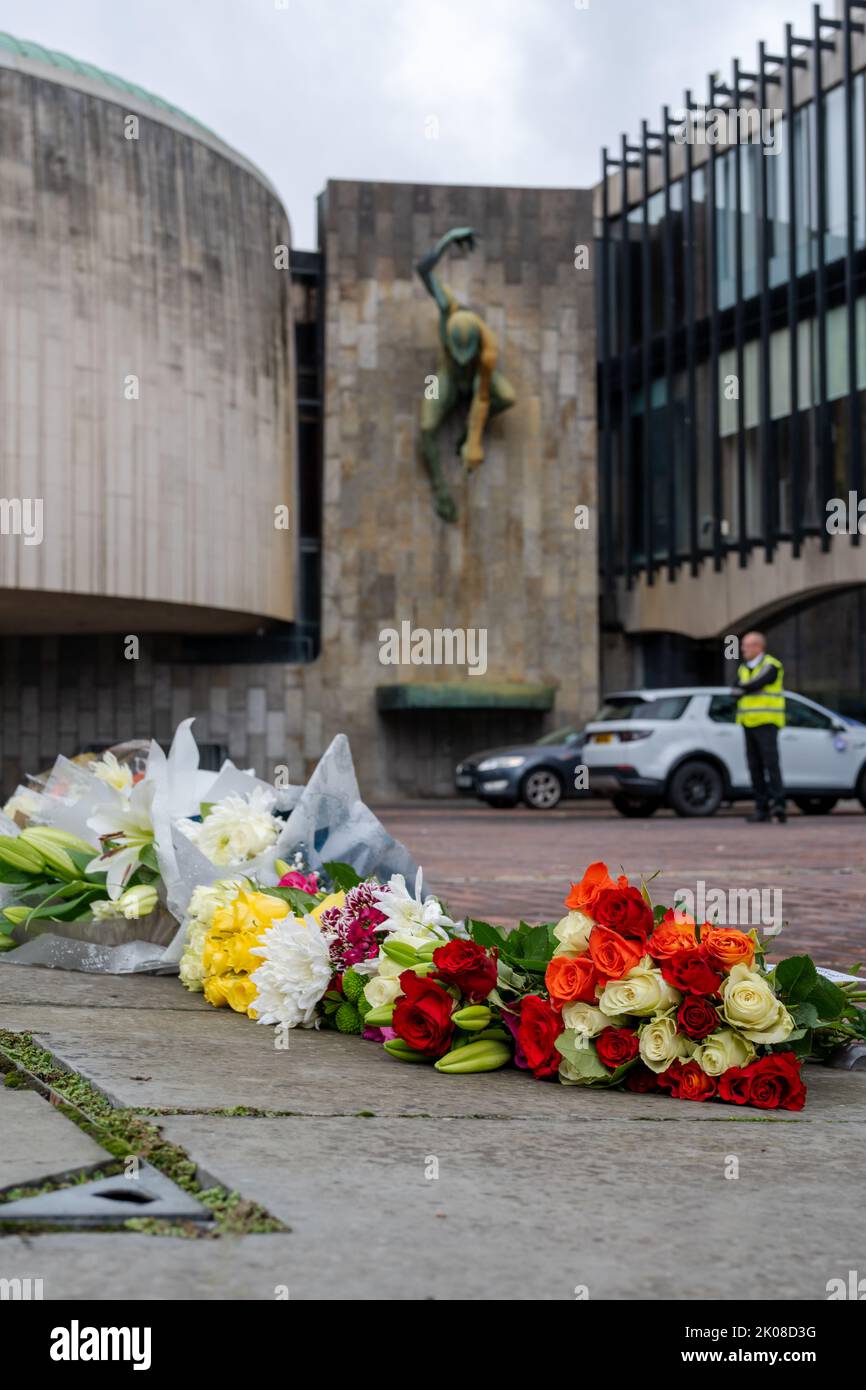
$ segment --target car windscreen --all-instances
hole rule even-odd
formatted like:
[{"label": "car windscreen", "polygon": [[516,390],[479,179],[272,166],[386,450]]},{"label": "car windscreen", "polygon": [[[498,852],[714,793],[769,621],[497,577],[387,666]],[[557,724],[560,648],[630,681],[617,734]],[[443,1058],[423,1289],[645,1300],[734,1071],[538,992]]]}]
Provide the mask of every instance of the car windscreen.
[{"label": "car windscreen", "polygon": [[579,732],[574,727],[570,726],[549,733],[539,738],[536,742],[539,745],[550,745],[565,744],[570,740],[579,739]]},{"label": "car windscreen", "polygon": [[676,720],[681,716],[689,702],[690,696],[665,696],[655,699],[634,696],[608,697],[595,717],[595,722],[642,720]]}]

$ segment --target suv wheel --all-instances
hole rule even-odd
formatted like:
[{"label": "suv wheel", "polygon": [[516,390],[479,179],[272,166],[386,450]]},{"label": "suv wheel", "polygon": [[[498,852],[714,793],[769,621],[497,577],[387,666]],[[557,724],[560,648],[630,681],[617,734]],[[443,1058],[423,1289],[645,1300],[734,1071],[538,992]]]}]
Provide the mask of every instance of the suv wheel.
[{"label": "suv wheel", "polygon": [[837,804],[838,797],[830,796],[813,795],[802,797],[793,797],[794,803],[804,815],[821,815],[830,813]]},{"label": "suv wheel", "polygon": [[865,811],[866,809],[866,764],[860,772],[857,784],[856,795],[860,801]]},{"label": "suv wheel", "polygon": [[549,768],[537,768],[527,773],[521,782],[520,795],[529,808],[542,810],[553,809],[563,797],[563,783],[557,772]]},{"label": "suv wheel", "polygon": [[615,809],[626,818],[645,818],[653,815],[661,804],[661,798],[640,796],[635,794],[619,793],[612,797],[612,803]]},{"label": "suv wheel", "polygon": [[673,774],[668,785],[668,801],[677,814],[684,817],[710,816],[716,813],[723,799],[724,785],[722,775],[714,765],[699,759],[691,759],[682,764]]}]

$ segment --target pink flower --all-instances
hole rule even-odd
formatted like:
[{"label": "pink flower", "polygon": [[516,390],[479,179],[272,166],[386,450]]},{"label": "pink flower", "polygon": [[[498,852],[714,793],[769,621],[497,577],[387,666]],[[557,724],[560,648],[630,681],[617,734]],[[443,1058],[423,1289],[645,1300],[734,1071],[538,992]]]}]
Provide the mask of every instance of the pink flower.
[{"label": "pink flower", "polygon": [[312,895],[316,894],[319,890],[318,880],[315,873],[305,875],[294,869],[280,879],[279,886],[294,888]]}]

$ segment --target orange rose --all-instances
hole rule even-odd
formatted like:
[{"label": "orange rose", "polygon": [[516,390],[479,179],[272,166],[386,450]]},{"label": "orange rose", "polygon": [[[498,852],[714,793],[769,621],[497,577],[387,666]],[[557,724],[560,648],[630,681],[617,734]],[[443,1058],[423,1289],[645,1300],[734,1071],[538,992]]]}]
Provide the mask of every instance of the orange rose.
[{"label": "orange rose", "polygon": [[592,918],[600,893],[608,889],[628,887],[628,879],[622,876],[615,882],[611,877],[605,864],[599,861],[592,864],[587,868],[579,884],[572,883],[571,891],[565,901],[565,905],[568,909],[582,912]]},{"label": "orange rose", "polygon": [[694,919],[687,914],[670,910],[655,928],[649,940],[647,950],[655,960],[665,960],[683,950],[694,950],[697,945]]},{"label": "orange rose", "polygon": [[596,1000],[597,973],[594,966],[588,956],[584,955],[579,957],[554,956],[547,967],[545,981],[551,1002],[557,1009],[568,1003],[578,1001],[594,1004]]},{"label": "orange rose", "polygon": [[641,962],[642,954],[640,946],[633,941],[608,928],[596,926],[591,933],[589,939],[589,954],[596,968],[601,984],[613,979],[619,979]]},{"label": "orange rose", "polygon": [[735,964],[751,965],[754,959],[755,949],[754,942],[751,937],[736,928],[720,927],[705,923],[701,928],[701,945],[710,963],[720,970],[728,973]]}]

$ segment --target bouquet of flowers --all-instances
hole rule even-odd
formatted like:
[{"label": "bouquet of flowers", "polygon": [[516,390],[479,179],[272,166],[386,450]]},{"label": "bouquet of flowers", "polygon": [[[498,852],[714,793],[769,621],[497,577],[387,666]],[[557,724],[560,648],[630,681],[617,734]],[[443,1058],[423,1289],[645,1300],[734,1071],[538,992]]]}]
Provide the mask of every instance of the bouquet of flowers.
[{"label": "bouquet of flowers", "polygon": [[679,1099],[797,1110],[805,1103],[802,1060],[824,1057],[841,1043],[866,1036],[860,981],[839,985],[817,970],[809,957],[793,957],[768,967],[757,933],[696,921],[681,911],[652,905],[646,885],[638,889],[597,862],[571,887],[560,922],[505,930],[482,921],[454,922],[436,897],[422,895],[420,870],[413,895],[400,874],[385,884],[359,877],[349,865],[329,862],[321,875],[284,864],[279,886],[265,890],[249,880],[232,880],[196,890],[191,901],[180,978],[216,1006],[226,1005],[261,1023],[285,1027],[331,1027],[379,1043],[391,1058],[454,1075],[497,1070],[512,1062],[538,1079],[578,1085],[662,1092]]},{"label": "bouquet of flowers", "polygon": [[517,1064],[570,1085],[621,1086],[636,1092],[660,1091],[680,1099],[799,1110],[806,1100],[800,1065],[806,1057],[825,1055],[843,1041],[866,1035],[856,987],[843,988],[820,974],[809,957],[794,957],[768,967],[757,933],[696,921],[678,910],[652,906],[646,886],[634,889],[623,876],[614,881],[603,863],[592,864],[566,898],[567,915],[550,930],[554,945],[544,976],[546,997],[524,997],[519,1010]]}]

